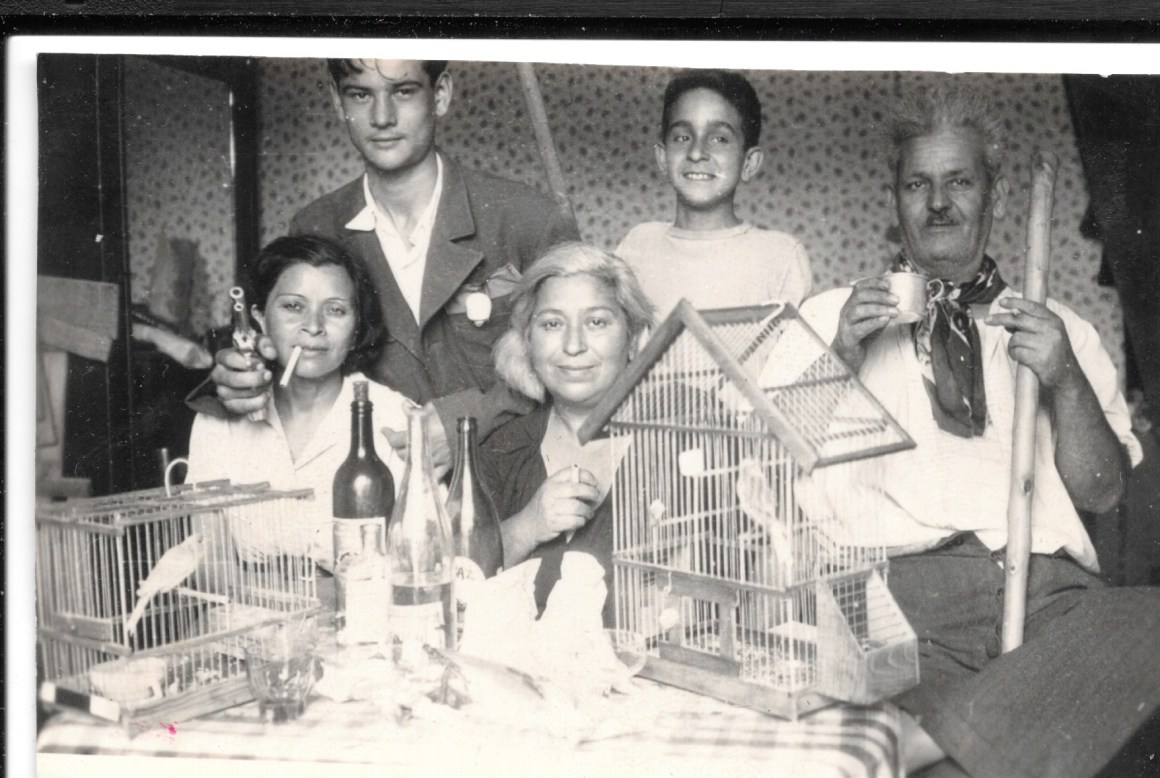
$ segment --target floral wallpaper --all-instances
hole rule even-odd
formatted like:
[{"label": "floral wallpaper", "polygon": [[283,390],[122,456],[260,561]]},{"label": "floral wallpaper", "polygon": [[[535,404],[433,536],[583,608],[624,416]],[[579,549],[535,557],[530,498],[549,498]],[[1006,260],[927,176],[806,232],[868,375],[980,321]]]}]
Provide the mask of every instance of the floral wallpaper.
[{"label": "floral wallpaper", "polygon": [[[923,72],[843,72],[749,71],[763,105],[765,165],[738,193],[739,214],[758,225],[791,233],[805,245],[811,257],[816,290],[822,290],[883,269],[898,246],[892,239],[893,216],[884,189],[890,177],[879,131],[882,107],[896,91],[931,78]],[[636,222],[672,218],[672,196],[653,159],[663,89],[673,70],[664,68],[552,65],[536,66],[549,121],[583,237],[610,250]],[[995,224],[989,249],[1011,285],[1021,286],[1031,154],[1037,146],[1053,150],[1063,160],[1057,183],[1049,292],[1093,322],[1122,369],[1122,326],[1115,290],[1096,285],[1101,246],[1079,235],[1087,198],[1061,79],[1053,75],[987,74],[970,77],[996,96],[1010,137],[1005,169],[1012,187],[1007,218]],[[284,234],[293,215],[308,202],[360,175],[361,163],[331,105],[326,67],[321,59],[261,59],[261,241]],[[513,63],[452,62],[454,97],[437,135],[442,148],[461,163],[548,189]],[[159,227],[200,239],[207,287],[216,307],[219,287],[232,277],[232,253],[220,236],[225,217],[218,201],[222,149],[208,150],[188,167],[177,171],[163,138],[148,159],[162,179],[148,195],[137,194],[132,238],[135,283],[146,276]],[[181,116],[210,123],[212,112],[182,110]],[[187,102],[191,88],[182,84],[172,94]],[[135,133],[157,132],[158,124],[135,128]],[[178,183],[177,197],[163,183]],[[193,136],[209,135],[209,130],[191,129]],[[215,306],[209,318],[224,316]]]},{"label": "floral wallpaper", "polygon": [[221,82],[162,65],[141,57],[126,57],[124,71],[124,151],[132,298],[191,334],[229,321],[228,288],[233,285],[235,260],[234,201],[231,166],[231,117],[229,89]]}]

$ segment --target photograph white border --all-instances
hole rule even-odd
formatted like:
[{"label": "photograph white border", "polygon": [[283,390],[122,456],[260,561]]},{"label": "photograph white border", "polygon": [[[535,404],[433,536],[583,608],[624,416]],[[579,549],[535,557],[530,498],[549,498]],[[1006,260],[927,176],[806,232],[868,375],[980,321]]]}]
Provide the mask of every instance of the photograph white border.
[{"label": "photograph white border", "polygon": [[[9,775],[31,775],[36,733],[35,696],[35,647],[33,549],[35,417],[35,349],[32,334],[35,326],[38,149],[36,59],[42,53],[147,54],[227,56],[444,58],[454,60],[546,62],[568,64],[643,66],[707,66],[748,69],[859,71],[919,71],[1039,73],[1160,74],[1160,44],[767,41],[426,39],[95,36],[14,36],[7,40],[7,151],[6,447],[7,579],[4,590],[7,610],[6,675]],[[119,773],[149,765],[106,757],[62,760],[62,775]],[[170,758],[164,765],[167,775],[185,775],[185,768]],[[200,775],[225,763],[188,765]],[[296,771],[279,764],[279,775],[296,775]]]}]

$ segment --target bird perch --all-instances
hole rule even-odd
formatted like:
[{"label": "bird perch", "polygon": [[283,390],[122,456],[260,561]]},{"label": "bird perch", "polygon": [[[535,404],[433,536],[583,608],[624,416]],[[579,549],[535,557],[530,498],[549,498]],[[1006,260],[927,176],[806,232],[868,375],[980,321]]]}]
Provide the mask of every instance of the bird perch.
[{"label": "bird perch", "polygon": [[[1004,568],[1006,577],[1002,631],[1002,652],[1009,652],[1023,643],[1031,533],[1031,509],[1034,492],[1035,431],[1039,397],[1039,386],[1035,374],[1026,365],[1018,365],[1016,373],[1015,400],[1011,475],[1008,506],[1008,535]],[[1045,302],[1050,252],[1051,222],[1058,158],[1051,152],[1040,150],[1033,157],[1023,295],[1025,299],[1041,303]]]}]

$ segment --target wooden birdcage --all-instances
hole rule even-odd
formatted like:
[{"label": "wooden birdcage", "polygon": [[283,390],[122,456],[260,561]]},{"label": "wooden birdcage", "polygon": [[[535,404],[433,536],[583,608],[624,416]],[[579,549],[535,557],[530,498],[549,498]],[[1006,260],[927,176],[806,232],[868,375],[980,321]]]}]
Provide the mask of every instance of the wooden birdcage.
[{"label": "wooden birdcage", "polygon": [[253,699],[245,676],[245,643],[256,629],[277,625],[300,626],[320,609],[308,536],[312,490],[276,491],[264,484],[236,485],[223,481],[38,505],[36,519],[37,638],[41,702],[75,708],[124,724],[143,719],[171,721],[192,718]]},{"label": "wooden birdcage", "polygon": [[644,635],[650,650],[645,676],[790,718],[837,700],[867,704],[902,691],[917,682],[917,648],[914,634],[883,583],[887,565],[877,510],[882,505],[874,476],[883,455],[915,445],[908,435],[788,304],[698,312],[684,300],[651,337],[579,432],[585,441],[601,431],[630,440],[612,488],[615,533],[613,560],[617,627]]}]

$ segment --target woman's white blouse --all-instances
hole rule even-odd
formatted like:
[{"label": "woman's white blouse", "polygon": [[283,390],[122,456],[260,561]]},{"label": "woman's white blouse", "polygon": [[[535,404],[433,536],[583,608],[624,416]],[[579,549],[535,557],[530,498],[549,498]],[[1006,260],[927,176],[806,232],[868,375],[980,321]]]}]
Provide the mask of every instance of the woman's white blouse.
[{"label": "woman's white blouse", "polygon": [[[200,414],[195,419],[190,438],[188,483],[225,479],[237,484],[268,482],[273,489],[313,489],[314,496],[300,516],[289,517],[276,538],[248,538],[244,527],[230,527],[237,543],[263,553],[311,554],[326,569],[333,569],[333,556],[331,491],[334,474],[349,453],[351,437],[351,404],[354,399],[354,381],[367,380],[361,373],[345,376],[341,391],[296,462],[292,459],[283,428],[272,400],[268,403],[266,420],[254,422],[243,416],[226,419]],[[368,396],[373,405],[374,442],[377,455],[388,465],[398,490],[401,483],[405,464],[391,448],[382,432],[384,427],[402,431],[406,430],[405,399],[400,393],[368,380]]]}]

